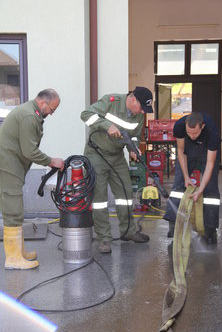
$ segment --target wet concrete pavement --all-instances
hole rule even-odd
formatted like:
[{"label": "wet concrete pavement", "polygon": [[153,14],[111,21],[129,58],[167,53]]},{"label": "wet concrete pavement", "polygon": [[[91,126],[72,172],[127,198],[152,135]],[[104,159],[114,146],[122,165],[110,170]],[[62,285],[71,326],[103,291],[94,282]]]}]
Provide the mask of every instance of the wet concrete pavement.
[{"label": "wet concrete pavement", "polygon": [[[171,251],[170,246],[171,240],[166,237],[168,226],[167,222],[161,219],[144,218],[141,223],[144,232],[150,236],[150,242],[146,244],[136,244],[132,242],[116,241],[112,243],[112,255],[102,255],[98,253],[95,242],[93,242],[93,256],[96,261],[79,270],[57,279],[50,283],[46,283],[24,295],[21,301],[34,309],[53,311],[51,312],[42,312],[42,315],[58,326],[57,332],[157,332],[161,324],[162,305],[165,292],[173,277]],[[193,232],[190,256],[187,273],[187,281],[188,293],[185,306],[173,326],[173,332],[222,332],[222,250],[221,229],[218,229],[218,246],[208,246]],[[48,231],[46,240],[25,241],[26,249],[37,249],[40,267],[34,270],[24,271],[10,271],[4,269],[4,263],[3,242],[0,243],[0,290],[16,298],[21,294],[39,283],[77,268],[74,264],[63,264],[62,253],[57,247],[61,239]],[[16,316],[14,319],[10,330],[2,311],[0,311],[0,331],[6,332],[19,331]],[[114,237],[118,237],[118,222],[112,216],[111,220]],[[57,224],[49,224],[48,229],[60,236],[61,230]],[[20,331],[33,331],[31,320],[29,327]],[[159,213],[151,210],[146,213],[154,215]],[[76,309],[92,306],[91,308],[80,310]],[[166,203],[162,202],[161,210]]]}]

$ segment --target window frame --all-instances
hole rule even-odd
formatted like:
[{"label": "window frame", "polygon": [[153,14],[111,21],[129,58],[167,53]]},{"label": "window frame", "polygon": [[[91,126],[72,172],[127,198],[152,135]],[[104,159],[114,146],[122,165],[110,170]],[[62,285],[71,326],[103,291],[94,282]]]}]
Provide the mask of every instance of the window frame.
[{"label": "window frame", "polygon": [[[222,44],[222,40],[192,40],[186,41],[176,40],[174,41],[155,41],[154,44],[154,71],[156,83],[171,83],[172,81],[176,83],[178,82],[199,81],[200,81],[202,76],[205,80],[207,75],[209,80],[215,80],[215,77],[216,78],[220,79],[221,67],[221,56]],[[157,73],[158,59],[158,45],[164,45],[162,44],[168,45],[177,44],[181,44],[185,45],[185,69],[184,74],[178,75],[158,75]],[[216,74],[192,74],[190,73],[191,65],[191,48],[192,44],[216,44],[214,43],[218,43],[219,47],[218,56],[218,73]]]},{"label": "window frame", "polygon": [[0,44],[19,44],[19,60],[20,80],[20,103],[25,103],[28,99],[28,74],[27,53],[27,38],[26,34],[0,34]]},{"label": "window frame", "polygon": [[[176,42],[177,41],[173,42],[160,42],[155,45],[154,52],[156,60],[154,63],[155,64],[154,71],[155,75],[160,76],[178,76],[185,75],[186,73],[186,46],[184,42],[179,42],[181,41]],[[158,68],[158,46],[160,46],[161,45],[180,45],[184,46],[184,74],[167,74],[165,75],[157,74]]]}]

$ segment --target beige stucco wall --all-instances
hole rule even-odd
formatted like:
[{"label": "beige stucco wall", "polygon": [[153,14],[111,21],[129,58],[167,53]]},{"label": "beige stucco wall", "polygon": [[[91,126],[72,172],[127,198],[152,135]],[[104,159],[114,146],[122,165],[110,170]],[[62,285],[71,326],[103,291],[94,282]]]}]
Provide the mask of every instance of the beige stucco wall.
[{"label": "beige stucco wall", "polygon": [[136,85],[144,85],[154,89],[154,41],[169,40],[182,40],[205,39],[222,39],[222,0],[187,0],[183,1],[169,0],[129,0],[129,67],[130,89]]}]

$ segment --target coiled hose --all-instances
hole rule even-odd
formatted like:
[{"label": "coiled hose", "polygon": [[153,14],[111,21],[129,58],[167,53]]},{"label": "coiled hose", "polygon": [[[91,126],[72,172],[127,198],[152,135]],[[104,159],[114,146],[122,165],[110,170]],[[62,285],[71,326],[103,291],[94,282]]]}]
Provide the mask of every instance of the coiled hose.
[{"label": "coiled hose", "polygon": [[[58,209],[64,211],[74,214],[79,214],[84,212],[88,210],[92,202],[94,194],[94,190],[96,178],[94,169],[87,157],[78,155],[73,155],[66,159],[64,163],[64,167],[63,171],[58,171],[57,184],[55,190],[51,191],[51,196],[53,201]],[[81,161],[83,164],[83,179],[79,179],[71,182],[71,186],[67,187],[68,179],[68,169],[70,164],[75,161]],[[74,210],[69,208],[76,207]]]}]

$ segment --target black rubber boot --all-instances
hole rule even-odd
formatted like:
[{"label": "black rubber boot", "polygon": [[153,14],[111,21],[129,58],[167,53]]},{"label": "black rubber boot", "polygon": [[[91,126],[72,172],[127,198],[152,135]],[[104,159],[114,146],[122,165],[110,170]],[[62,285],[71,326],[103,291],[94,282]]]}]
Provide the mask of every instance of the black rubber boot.
[{"label": "black rubber boot", "polygon": [[208,244],[210,245],[217,244],[217,232],[215,228],[210,228],[206,227],[205,230],[205,239],[207,243]]},{"label": "black rubber boot", "polygon": [[169,238],[173,238],[174,236],[174,234],[175,222],[169,221],[169,230],[167,234],[168,239]]}]

